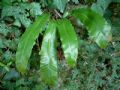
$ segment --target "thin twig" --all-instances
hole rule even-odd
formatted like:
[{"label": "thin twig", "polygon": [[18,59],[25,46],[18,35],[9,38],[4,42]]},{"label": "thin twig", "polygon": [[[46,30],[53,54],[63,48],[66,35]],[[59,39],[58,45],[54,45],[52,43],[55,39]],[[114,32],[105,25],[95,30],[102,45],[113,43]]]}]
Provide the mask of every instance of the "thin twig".
[{"label": "thin twig", "polygon": [[62,17],[59,12],[55,9],[54,10],[55,12],[61,19]]}]

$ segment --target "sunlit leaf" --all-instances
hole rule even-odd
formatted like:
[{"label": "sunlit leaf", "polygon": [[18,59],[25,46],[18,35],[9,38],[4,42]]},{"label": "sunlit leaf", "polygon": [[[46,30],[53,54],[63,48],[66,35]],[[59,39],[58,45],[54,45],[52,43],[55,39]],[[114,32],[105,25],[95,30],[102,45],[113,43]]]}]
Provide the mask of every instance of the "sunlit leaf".
[{"label": "sunlit leaf", "polygon": [[62,43],[63,53],[64,51],[65,59],[66,59],[68,64],[71,66],[75,66],[78,53],[78,43],[77,36],[73,27],[69,20],[65,19],[62,19],[60,20],[57,21],[58,32],[59,30],[60,38]]},{"label": "sunlit leaf", "polygon": [[112,38],[111,29],[111,27],[110,26],[102,16],[93,11],[89,9],[84,8],[80,8],[82,9],[73,10],[72,15],[76,18],[80,20],[86,27],[88,31],[90,38],[94,40],[101,48],[105,48],[108,44],[109,40],[110,42]]},{"label": "sunlit leaf", "polygon": [[55,43],[56,35],[55,37],[56,33],[56,25],[51,21],[48,25],[47,29],[44,36],[42,44],[40,53],[41,57],[40,64],[40,73],[42,80],[46,83],[50,85],[55,85],[57,82],[58,77],[57,68],[57,63],[56,54],[55,47]]},{"label": "sunlit leaf", "polygon": [[38,37],[40,32],[42,32],[43,28],[44,29],[47,22],[49,18],[49,15],[45,14],[43,14],[43,15],[38,17],[36,21],[31,25],[28,27],[26,31],[22,36],[19,43],[16,55],[16,66],[19,72],[21,72],[23,74],[26,72],[27,68],[28,60],[31,54],[33,46],[35,43],[36,38]]}]

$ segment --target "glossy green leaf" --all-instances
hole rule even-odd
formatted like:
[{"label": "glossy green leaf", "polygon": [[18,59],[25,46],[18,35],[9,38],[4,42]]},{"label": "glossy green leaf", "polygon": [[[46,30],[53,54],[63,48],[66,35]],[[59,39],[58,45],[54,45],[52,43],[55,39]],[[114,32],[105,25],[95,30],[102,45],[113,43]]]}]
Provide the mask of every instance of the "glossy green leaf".
[{"label": "glossy green leaf", "polygon": [[112,38],[111,29],[111,27],[110,26],[102,16],[91,10],[86,8],[80,8],[82,9],[73,10],[72,15],[76,18],[80,20],[86,27],[88,31],[90,38],[96,42],[101,48],[105,48],[108,44],[109,40],[110,42]]},{"label": "glossy green leaf", "polygon": [[78,55],[78,43],[77,36],[73,27],[70,21],[66,19],[62,19],[57,21],[57,25],[60,36],[61,42],[62,42],[62,46],[65,57],[65,58],[67,61],[68,65],[73,66],[75,66],[77,57]]},{"label": "glossy green leaf", "polygon": [[56,25],[51,21],[48,25],[47,29],[44,36],[42,44],[40,53],[41,57],[40,66],[40,73],[42,80],[46,83],[50,85],[55,85],[57,82],[58,77],[57,68],[57,63],[56,54],[55,47],[55,43],[56,35],[55,37],[56,33]]},{"label": "glossy green leaf", "polygon": [[21,72],[23,74],[26,72],[28,63],[28,60],[31,54],[33,46],[35,43],[36,38],[40,35],[38,34],[41,33],[43,29],[44,29],[47,22],[49,18],[49,15],[47,14],[43,14],[43,15],[38,17],[34,23],[28,27],[26,31],[22,36],[19,43],[16,55],[16,66],[19,72]]}]

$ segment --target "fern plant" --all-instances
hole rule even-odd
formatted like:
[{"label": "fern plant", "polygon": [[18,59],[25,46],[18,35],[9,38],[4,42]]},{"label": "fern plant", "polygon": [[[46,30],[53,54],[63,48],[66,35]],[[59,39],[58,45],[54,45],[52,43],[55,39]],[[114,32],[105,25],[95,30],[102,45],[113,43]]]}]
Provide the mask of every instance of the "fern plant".
[{"label": "fern plant", "polygon": [[[62,48],[64,53],[65,59],[67,63],[70,67],[74,67],[76,64],[76,62],[78,54],[78,40],[77,35],[73,26],[71,22],[67,17],[56,20],[52,20],[50,14],[48,14],[44,13],[36,19],[36,21],[31,25],[30,25],[22,36],[20,41],[18,47],[16,55],[16,67],[18,71],[22,74],[23,74],[27,73],[28,67],[27,69],[28,61],[29,60],[32,50],[32,49],[35,43],[35,40],[38,38],[39,34],[45,31],[45,33],[43,39],[41,48],[39,52],[40,58],[40,76],[43,81],[47,84],[51,85],[55,85],[57,83],[58,79],[57,61],[56,50],[56,44],[55,46],[56,38],[56,32],[58,31],[62,45]],[[104,48],[107,46],[109,41],[111,41],[112,35],[111,36],[110,26],[104,18],[99,14],[98,14],[90,9],[86,8],[81,8],[73,10],[72,10],[69,15],[69,16],[73,17],[77,20],[81,21],[88,31],[90,39],[94,41],[98,44],[99,47]]]}]

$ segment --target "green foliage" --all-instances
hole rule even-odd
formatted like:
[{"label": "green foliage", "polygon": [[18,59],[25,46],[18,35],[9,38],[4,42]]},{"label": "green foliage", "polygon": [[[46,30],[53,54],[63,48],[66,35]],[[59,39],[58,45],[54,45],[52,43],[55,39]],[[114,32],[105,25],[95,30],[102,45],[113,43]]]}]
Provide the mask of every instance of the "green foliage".
[{"label": "green foliage", "polygon": [[57,22],[58,32],[59,30],[60,37],[62,44],[63,51],[68,64],[69,65],[73,67],[77,64],[76,63],[78,52],[78,43],[77,36],[74,29],[69,20],[65,19],[60,19],[62,20],[58,20]]},{"label": "green foliage", "polygon": [[[16,55],[16,66],[19,72],[21,72],[23,75],[26,71],[28,63],[28,59],[29,59],[31,54],[33,45],[35,44],[35,40],[36,40],[40,32],[42,32],[42,29],[45,28],[45,26],[47,30],[45,36],[43,40],[42,47],[40,52],[41,58],[40,64],[41,72],[41,78],[48,84],[55,84],[57,79],[57,65],[55,57],[56,56],[54,51],[55,36],[55,32],[51,30],[55,30],[56,28],[54,24],[49,20],[48,26],[46,27],[46,23],[49,17],[47,15],[43,15],[39,18],[38,18],[36,22],[28,28],[26,32],[22,35],[18,48]],[[106,22],[103,17],[96,13],[88,9],[82,8],[83,9],[74,10],[72,13],[72,15],[79,18],[87,27],[89,31],[88,31],[90,36],[101,48],[105,48],[106,47],[108,42],[109,42],[109,36],[111,39],[110,27],[109,29],[107,25],[106,27]],[[73,67],[77,64],[76,63],[78,52],[78,42],[77,37],[75,33],[75,31],[71,23],[68,19],[59,19],[61,20],[57,20],[57,26],[60,37],[62,44],[63,51],[65,55],[65,59],[67,60],[68,66],[69,64],[72,68]],[[94,21],[92,21],[88,18],[93,18]],[[45,75],[48,75],[48,78],[46,78],[47,76]],[[97,24],[98,26],[94,25]],[[28,40],[31,39],[30,41]],[[99,29],[98,27],[99,25]]]},{"label": "green foliage", "polygon": [[110,4],[110,3],[115,2],[120,2],[119,0],[97,0],[97,2],[92,4],[91,9],[102,15],[104,15],[105,12],[107,8]]},{"label": "green foliage", "polygon": [[96,0],[98,1],[91,6],[92,10],[93,10],[102,15],[104,14],[106,9],[108,6],[112,1],[113,0]]},{"label": "green foliage", "polygon": [[69,0],[55,0],[53,1],[55,6],[55,8],[56,6],[58,10],[61,10],[59,11],[63,13],[66,5],[68,1]]},{"label": "green foliage", "polygon": [[12,4],[12,0],[2,0],[2,6],[7,6]]},{"label": "green foliage", "polygon": [[44,82],[45,81],[47,84],[52,85],[57,84],[58,79],[57,62],[55,47],[56,31],[56,26],[54,22],[52,21],[50,22],[49,22],[44,36],[42,44],[40,53],[41,57],[40,64],[40,75]]},{"label": "green foliage", "polygon": [[49,18],[49,15],[45,14],[46,15],[43,15],[37,18],[36,22],[28,28],[24,34],[22,36],[20,42],[18,46],[18,49],[16,55],[16,66],[19,72],[21,72],[23,74],[26,72],[28,63],[28,58],[29,60],[32,50],[33,46],[35,43],[36,38],[40,35],[38,34],[41,33],[43,29],[44,29],[47,22]]},{"label": "green foliage", "polygon": [[80,3],[79,2],[79,0],[71,0],[76,4]]},{"label": "green foliage", "polygon": [[15,60],[14,56],[15,58],[15,54],[13,53],[17,48],[17,43],[18,43],[21,32],[16,29],[18,28],[12,27],[7,26],[4,22],[1,21],[0,24],[0,61],[3,61],[3,65],[4,63],[5,65],[10,62],[14,62],[12,61]]},{"label": "green foliage", "polygon": [[[75,16],[75,18],[79,19],[86,27],[88,30],[88,31],[90,38],[94,40],[101,48],[105,48],[108,44],[109,40],[110,42],[112,37],[110,30],[111,28],[109,24],[108,26],[108,24],[101,15],[98,14],[88,9],[77,9],[79,10],[74,10],[72,13],[73,16]],[[91,20],[92,18],[92,22]]]},{"label": "green foliage", "polygon": [[[119,0],[1,0],[0,3],[0,90],[22,90],[20,89],[29,90],[105,90],[120,90],[120,71],[120,42],[120,31],[119,33],[120,25],[120,14],[119,16],[120,8],[120,4],[115,2],[119,2]],[[44,13],[49,12],[49,15]],[[72,65],[72,68],[68,67]],[[112,32],[112,38],[111,35],[111,30]],[[106,20],[103,18],[105,16]]]},{"label": "green foliage", "polygon": [[62,13],[64,13],[65,9],[67,5],[70,1],[74,2],[75,4],[79,4],[79,0],[43,0],[41,1],[43,6],[47,6],[52,8],[57,9]]},{"label": "green foliage", "polygon": [[27,18],[30,17],[34,17],[38,15],[41,15],[42,13],[40,6],[38,3],[30,3],[32,4],[24,3],[26,4],[20,3],[20,4],[18,7],[17,5],[11,6],[7,6],[3,7],[2,12],[2,16],[1,14],[2,18],[8,17],[12,17],[10,16],[14,17],[15,21],[14,20],[14,25],[20,27],[21,25],[21,24],[25,26],[26,27],[28,27],[31,23],[32,22],[31,19]]},{"label": "green foliage", "polygon": [[[86,90],[91,90],[108,89],[112,89],[119,90],[120,86],[119,87],[120,82],[118,78],[120,77],[120,73],[119,72],[120,68],[119,61],[120,63],[120,58],[118,57],[111,56],[111,54],[115,51],[111,48],[111,44],[105,51],[103,51],[97,47],[94,43],[87,42],[83,40],[78,41],[81,43],[79,51],[80,52],[78,56],[79,56],[77,64],[77,67],[73,69],[68,71],[64,71],[64,67],[61,65],[61,70],[60,68],[61,73],[61,77],[63,81],[61,85],[62,89],[77,90],[81,90],[79,89]],[[63,74],[62,72],[67,72],[68,74],[66,75],[65,73]],[[60,63],[62,64],[64,63]]]}]

